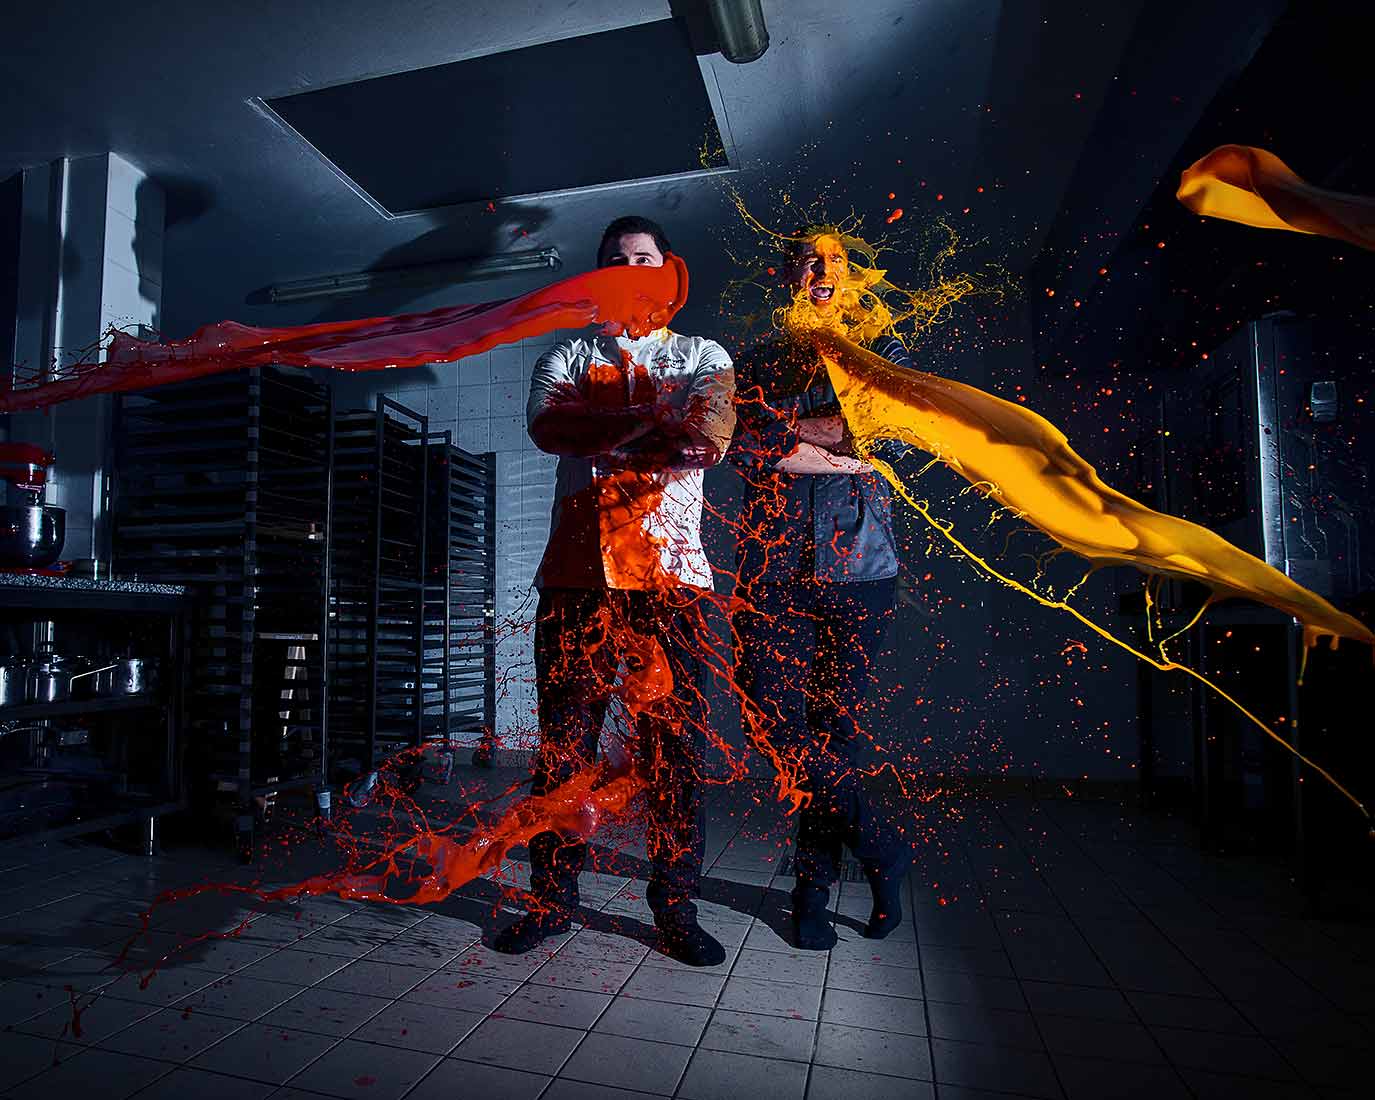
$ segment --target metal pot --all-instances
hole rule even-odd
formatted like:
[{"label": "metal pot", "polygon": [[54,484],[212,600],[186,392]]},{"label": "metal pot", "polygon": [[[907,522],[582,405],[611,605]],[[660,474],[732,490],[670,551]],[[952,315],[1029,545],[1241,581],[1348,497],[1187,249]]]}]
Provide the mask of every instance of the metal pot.
[{"label": "metal pot", "polygon": [[110,695],[114,666],[111,658],[98,658],[76,657],[70,659],[74,670],[81,670],[80,678],[73,674],[71,685],[71,696],[76,699],[88,699]]},{"label": "metal pot", "polygon": [[21,705],[26,701],[27,681],[29,663],[26,659],[18,657],[7,657],[0,660],[0,708]]},{"label": "metal pot", "polygon": [[82,672],[75,672],[66,658],[54,654],[43,657],[39,663],[32,666],[28,674],[28,698],[31,703],[52,703],[65,701],[71,698],[73,683],[114,667],[110,665]]},{"label": "metal pot", "polygon": [[34,503],[0,507],[0,564],[33,568],[45,568],[60,557],[65,538],[65,510],[58,507]]},{"label": "metal pot", "polygon": [[118,697],[140,695],[150,691],[156,686],[157,676],[157,662],[146,658],[130,657],[117,659],[111,667],[109,691],[100,693]]}]

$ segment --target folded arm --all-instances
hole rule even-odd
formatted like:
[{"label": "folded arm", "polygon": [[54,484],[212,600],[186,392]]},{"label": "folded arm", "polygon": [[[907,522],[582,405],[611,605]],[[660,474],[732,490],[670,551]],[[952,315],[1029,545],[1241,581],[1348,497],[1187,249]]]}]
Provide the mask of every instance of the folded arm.
[{"label": "folded arm", "polygon": [[852,442],[843,418],[837,415],[802,418],[797,423],[798,448],[793,453],[780,459],[774,469],[796,474],[862,473],[872,471],[872,466],[867,462],[854,456]]},{"label": "folded arm", "polygon": [[533,373],[527,415],[529,435],[540,449],[553,454],[599,458],[601,465],[645,470],[703,468],[719,462],[734,428],[734,384],[730,358],[718,344],[706,342],[682,409],[651,403],[609,407],[588,401],[576,388],[567,351],[559,346],[541,356]]},{"label": "folded arm", "polygon": [[595,405],[571,393],[551,393],[542,409],[529,419],[528,432],[538,448],[546,452],[558,455],[588,457],[609,453],[643,438],[657,430],[657,424],[654,405],[608,407]]}]

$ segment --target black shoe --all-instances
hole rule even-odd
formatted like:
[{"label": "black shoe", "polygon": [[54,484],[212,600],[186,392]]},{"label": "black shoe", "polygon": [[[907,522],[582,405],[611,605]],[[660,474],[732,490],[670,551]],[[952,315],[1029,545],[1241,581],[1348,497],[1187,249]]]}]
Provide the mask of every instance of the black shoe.
[{"label": "black shoe", "polygon": [[835,946],[838,938],[831,923],[827,910],[829,889],[821,886],[799,884],[792,893],[792,918],[796,947],[805,950],[829,950]]},{"label": "black shoe", "polygon": [[717,965],[725,961],[726,953],[722,944],[700,926],[695,919],[666,921],[658,924],[659,930],[658,949],[665,955],[688,966],[705,967]]},{"label": "black shoe", "polygon": [[493,949],[501,953],[513,955],[523,954],[538,946],[546,938],[568,932],[571,928],[571,914],[563,908],[551,908],[527,912],[496,935],[492,943]]},{"label": "black shoe", "polygon": [[901,924],[903,917],[901,898],[906,878],[914,857],[910,849],[906,849],[893,863],[882,866],[866,863],[864,869],[873,895],[873,906],[870,919],[863,933],[867,939],[883,939]]}]

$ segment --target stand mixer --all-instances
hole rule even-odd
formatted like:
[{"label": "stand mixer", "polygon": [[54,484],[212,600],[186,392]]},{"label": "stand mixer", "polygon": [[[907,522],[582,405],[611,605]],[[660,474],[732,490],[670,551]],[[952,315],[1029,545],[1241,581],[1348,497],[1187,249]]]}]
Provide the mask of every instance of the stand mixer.
[{"label": "stand mixer", "polygon": [[0,481],[8,481],[17,491],[23,502],[4,506],[0,511],[0,568],[43,569],[59,558],[65,539],[65,509],[44,504],[43,499],[48,472],[55,458],[35,445],[20,443],[0,443]]}]

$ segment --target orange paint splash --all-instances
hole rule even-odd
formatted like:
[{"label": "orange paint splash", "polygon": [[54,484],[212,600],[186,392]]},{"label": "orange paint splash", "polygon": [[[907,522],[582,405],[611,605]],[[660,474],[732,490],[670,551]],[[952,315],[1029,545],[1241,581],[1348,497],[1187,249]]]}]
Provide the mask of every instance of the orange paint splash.
[{"label": "orange paint splash", "polygon": [[413,367],[462,359],[499,345],[565,328],[602,324],[611,333],[640,337],[668,324],[687,299],[688,269],[679,256],[668,254],[662,267],[632,266],[602,268],[550,284],[529,294],[503,301],[448,307],[423,313],[278,328],[255,328],[227,320],[203,327],[185,341],[142,341],[115,330],[105,362],[86,362],[62,368],[59,376],[32,379],[35,383],[0,392],[0,413],[40,408],[94,394],[141,389],[246,367],[284,365],[358,371]]},{"label": "orange paint splash", "polygon": [[893,224],[902,218],[904,214],[903,208],[898,207],[891,211],[885,219],[886,224]]},{"label": "orange paint splash", "polygon": [[1273,153],[1245,145],[1222,145],[1183,171],[1176,197],[1185,207],[1198,214],[1261,228],[1276,229],[1325,236],[1375,251],[1375,198],[1329,191],[1309,185]]}]

